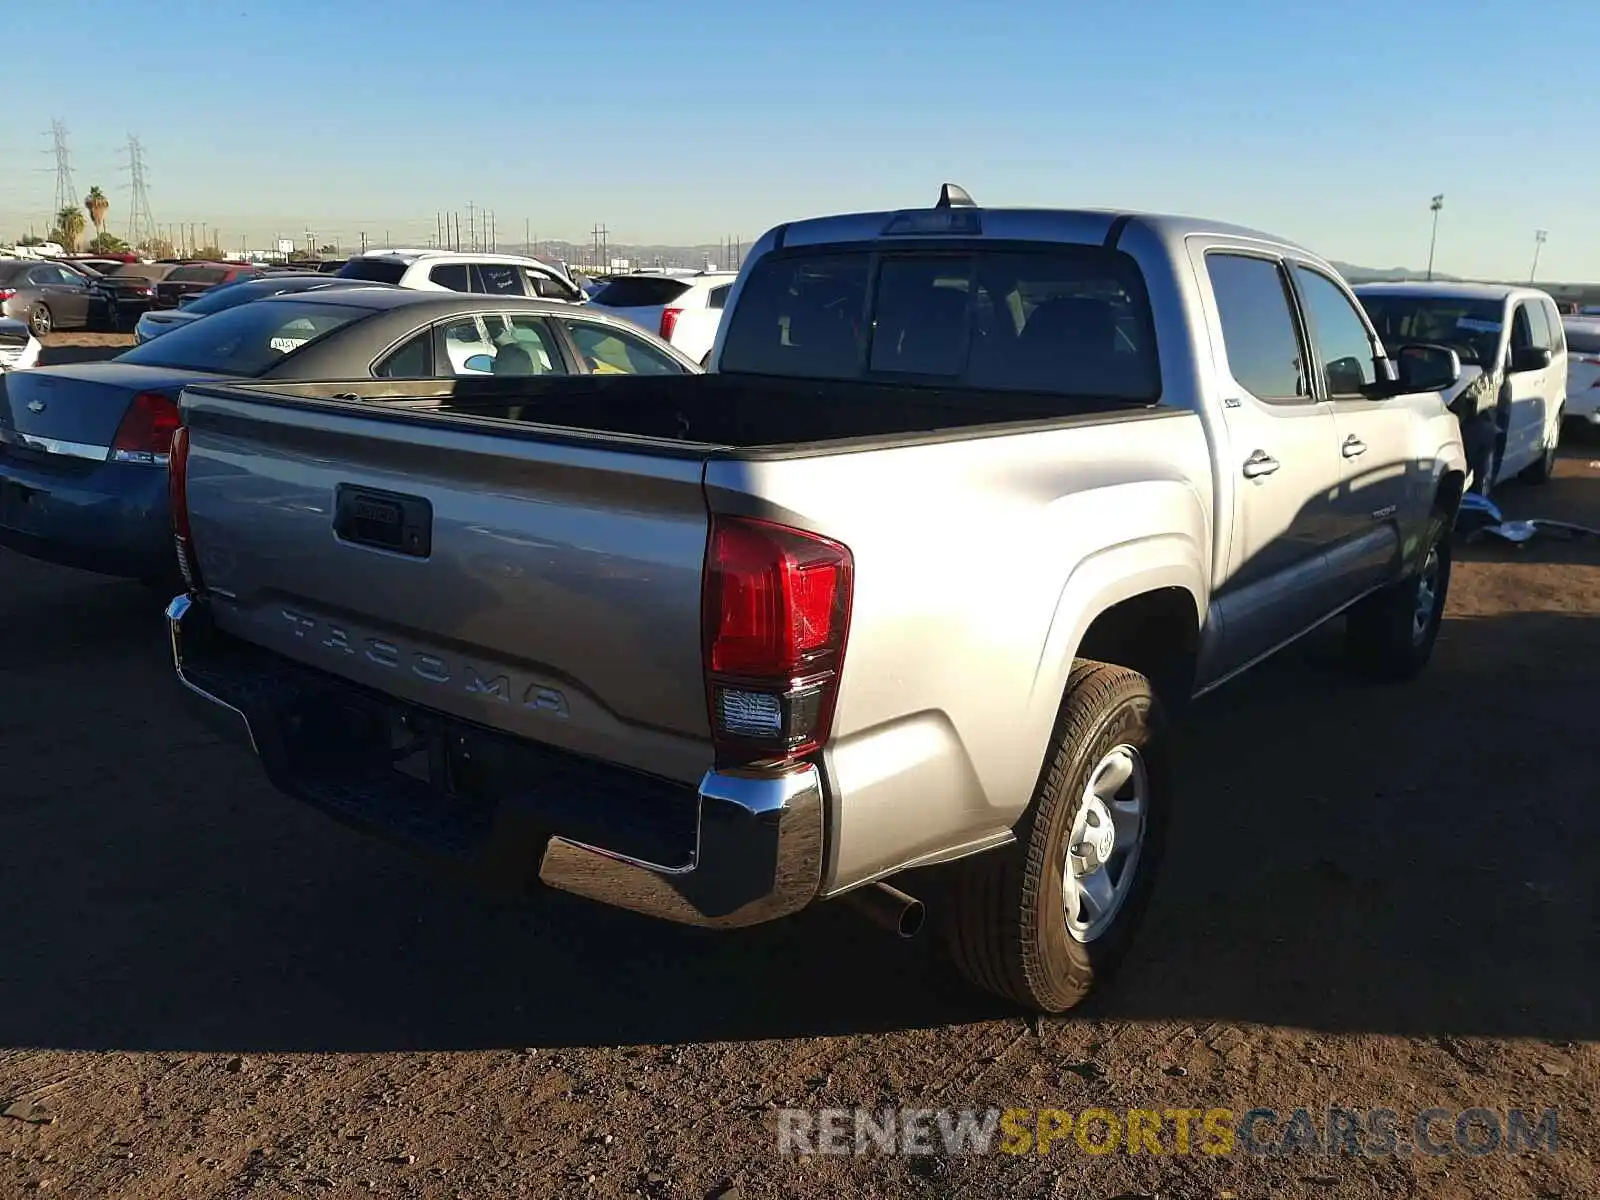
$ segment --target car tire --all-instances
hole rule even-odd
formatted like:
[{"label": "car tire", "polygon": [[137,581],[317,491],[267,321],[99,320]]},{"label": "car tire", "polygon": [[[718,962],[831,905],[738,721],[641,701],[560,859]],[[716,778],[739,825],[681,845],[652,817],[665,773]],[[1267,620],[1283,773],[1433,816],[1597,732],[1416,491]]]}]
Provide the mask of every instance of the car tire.
[{"label": "car tire", "polygon": [[[979,988],[1033,1010],[1058,1014],[1077,1005],[1112,974],[1127,953],[1150,896],[1164,846],[1171,803],[1170,749],[1165,715],[1149,679],[1133,671],[1100,662],[1081,661],[1072,670],[1033,799],[1011,845],[955,864],[945,919],[945,943],[958,970]],[[1097,864],[1111,902],[1098,909],[1085,902]]]},{"label": "car tire", "polygon": [[53,318],[48,306],[42,303],[37,303],[31,309],[28,318],[28,326],[31,334],[35,337],[41,339],[49,335],[53,328]]},{"label": "car tire", "polygon": [[1442,514],[1436,514],[1430,524],[1418,568],[1403,579],[1360,601],[1347,614],[1346,645],[1353,665],[1365,676],[1378,682],[1400,682],[1416,676],[1429,662],[1438,636],[1447,600],[1452,567],[1451,524]]},{"label": "car tire", "polygon": [[1537,485],[1549,482],[1553,475],[1557,459],[1564,416],[1557,419],[1554,432],[1547,443],[1539,460],[1527,467],[1521,474],[1520,478],[1528,483]]}]

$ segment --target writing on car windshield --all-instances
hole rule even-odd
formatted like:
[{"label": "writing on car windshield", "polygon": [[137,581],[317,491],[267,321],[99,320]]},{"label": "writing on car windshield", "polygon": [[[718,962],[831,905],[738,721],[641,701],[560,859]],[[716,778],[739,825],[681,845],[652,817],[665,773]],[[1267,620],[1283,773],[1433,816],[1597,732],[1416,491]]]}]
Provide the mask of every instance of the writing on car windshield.
[{"label": "writing on car windshield", "polygon": [[1406,344],[1423,343],[1443,345],[1456,350],[1461,360],[1479,365],[1494,362],[1499,351],[1503,322],[1502,304],[1498,301],[1448,297],[1368,294],[1360,296],[1361,303],[1371,319],[1386,350],[1393,355]]},{"label": "writing on car windshield", "polygon": [[860,379],[1156,402],[1161,391],[1153,320],[1143,277],[1132,257],[1096,246],[946,252],[778,254],[764,258],[752,270],[731,319],[720,363],[721,371],[834,379]]},{"label": "writing on car windshield", "polygon": [[121,362],[238,376],[261,375],[309,342],[370,314],[372,310],[350,306],[269,300],[228,309],[176,329],[119,356]]}]

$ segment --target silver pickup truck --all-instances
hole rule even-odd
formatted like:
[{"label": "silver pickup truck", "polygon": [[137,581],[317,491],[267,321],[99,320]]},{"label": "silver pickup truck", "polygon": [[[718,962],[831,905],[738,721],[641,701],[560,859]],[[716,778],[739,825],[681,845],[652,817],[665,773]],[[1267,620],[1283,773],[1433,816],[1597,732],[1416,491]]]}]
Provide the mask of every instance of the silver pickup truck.
[{"label": "silver pickup truck", "polygon": [[481,879],[550,886],[673,921],[721,928],[771,920],[847,892],[905,933],[921,920],[921,904],[884,881],[933,864],[952,956],[978,985],[1046,1012],[1074,1006],[1125,952],[1155,875],[1174,794],[1166,715],[1340,613],[1355,663],[1374,678],[1404,679],[1430,658],[1450,578],[1450,535],[1467,477],[1458,430],[1438,395],[1461,371],[1448,348],[1386,348],[1329,262],[1285,241],[1220,223],[1110,212],[982,209],[948,186],[934,208],[803,220],[771,230],[752,248],[704,376],[396,380],[191,386],[170,460],[177,544],[190,589],[167,609],[178,676],[203,707],[249,740],[280,790]]}]

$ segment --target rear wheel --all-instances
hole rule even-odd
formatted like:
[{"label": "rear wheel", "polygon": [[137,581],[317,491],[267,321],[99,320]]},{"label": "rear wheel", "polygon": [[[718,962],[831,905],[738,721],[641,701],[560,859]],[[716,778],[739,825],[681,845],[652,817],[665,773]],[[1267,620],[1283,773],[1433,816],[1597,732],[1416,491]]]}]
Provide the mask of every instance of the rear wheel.
[{"label": "rear wheel", "polygon": [[29,330],[35,338],[43,338],[50,334],[53,327],[53,318],[49,309],[43,302],[34,306],[29,315],[28,322]]},{"label": "rear wheel", "polygon": [[1346,642],[1353,664],[1364,674],[1377,681],[1396,682],[1416,676],[1429,661],[1438,635],[1447,598],[1452,564],[1449,524],[1443,516],[1437,514],[1430,526],[1421,566],[1412,575],[1370,596],[1351,609],[1347,617]]},{"label": "rear wheel", "polygon": [[958,967],[976,986],[1032,1009],[1058,1013],[1076,1005],[1111,974],[1127,952],[1150,895],[1165,839],[1171,790],[1165,718],[1148,678],[1121,667],[1086,660],[1073,668],[1033,803],[1017,830],[1017,843],[957,865],[946,929],[947,944]]}]

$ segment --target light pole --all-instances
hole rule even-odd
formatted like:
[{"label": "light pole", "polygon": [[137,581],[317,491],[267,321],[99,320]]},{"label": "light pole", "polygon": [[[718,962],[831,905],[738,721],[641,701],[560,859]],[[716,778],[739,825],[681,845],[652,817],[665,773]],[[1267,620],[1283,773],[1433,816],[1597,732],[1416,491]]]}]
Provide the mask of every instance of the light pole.
[{"label": "light pole", "polygon": [[1444,194],[1437,194],[1432,197],[1430,204],[1430,209],[1433,215],[1427,271],[1427,280],[1432,281],[1439,214],[1443,206]]},{"label": "light pole", "polygon": [[1535,231],[1535,248],[1533,262],[1530,271],[1529,285],[1533,285],[1536,275],[1540,251],[1547,238],[1547,230],[1540,229]]}]

